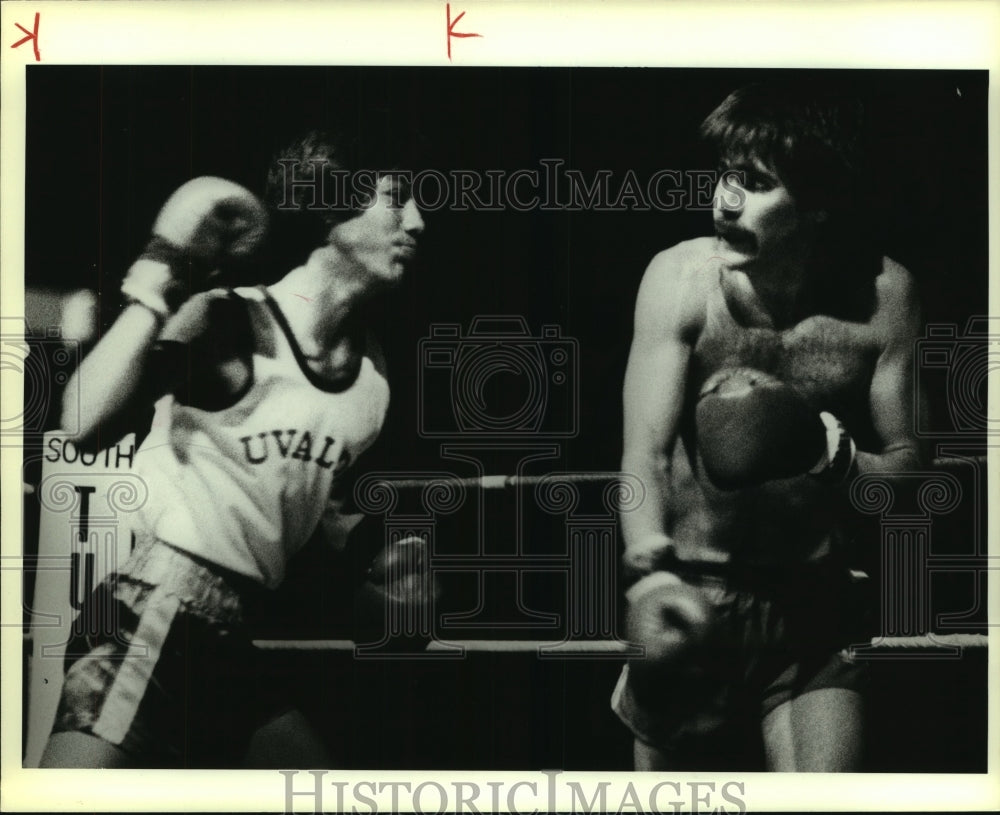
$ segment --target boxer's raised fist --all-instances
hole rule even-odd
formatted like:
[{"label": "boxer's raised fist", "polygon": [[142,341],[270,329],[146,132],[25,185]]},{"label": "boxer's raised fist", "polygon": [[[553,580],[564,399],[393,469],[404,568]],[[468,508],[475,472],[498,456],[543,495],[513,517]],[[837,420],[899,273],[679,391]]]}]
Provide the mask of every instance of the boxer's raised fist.
[{"label": "boxer's raised fist", "polygon": [[755,485],[771,479],[788,478],[808,472],[819,466],[828,450],[827,427],[819,413],[810,406],[798,391],[763,372],[745,368],[732,368],[718,371],[707,380],[701,390],[695,413],[699,451],[705,471],[714,484],[723,489],[735,489]]},{"label": "boxer's raised fist", "polygon": [[260,245],[267,228],[267,215],[263,204],[245,188],[225,179],[207,176],[193,179],[176,190],[163,206],[153,226],[153,236],[140,258],[130,267],[122,286],[123,294],[129,299],[141,303],[164,317],[171,315],[188,296],[209,285],[210,274],[226,261],[247,257]]}]

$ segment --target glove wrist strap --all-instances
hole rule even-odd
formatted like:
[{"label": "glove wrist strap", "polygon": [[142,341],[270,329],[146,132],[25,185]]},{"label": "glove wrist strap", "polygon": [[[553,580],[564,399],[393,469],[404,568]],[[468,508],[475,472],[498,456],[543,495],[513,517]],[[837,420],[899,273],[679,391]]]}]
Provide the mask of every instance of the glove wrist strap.
[{"label": "glove wrist strap", "polygon": [[128,301],[139,303],[157,314],[164,320],[170,317],[187,298],[190,290],[189,280],[200,273],[200,260],[160,236],[154,235],[139,258],[132,264],[123,282],[121,289]]},{"label": "glove wrist strap", "polygon": [[672,572],[664,571],[658,571],[644,577],[628,589],[625,594],[626,600],[630,603],[634,603],[651,592],[661,591],[665,589],[674,588],[682,584],[681,578]]},{"label": "glove wrist strap", "polygon": [[187,248],[180,247],[160,235],[154,234],[149,241],[143,251],[141,258],[160,262],[168,265],[179,277],[189,270],[194,274],[205,276],[214,269],[211,262],[206,258]]},{"label": "glove wrist strap", "polygon": [[856,456],[856,444],[839,420],[830,413],[825,411],[820,413],[820,417],[826,429],[827,447],[817,464],[808,473],[827,483],[840,483],[844,481],[852,470]]},{"label": "glove wrist strap", "polygon": [[142,307],[152,314],[156,319],[157,331],[161,330],[170,315],[166,314],[156,306],[146,302],[142,299],[128,295],[126,295],[125,302],[126,306],[136,305]]},{"label": "glove wrist strap", "polygon": [[130,268],[121,286],[121,290],[127,301],[138,303],[154,312],[164,321],[177,310],[171,306],[177,295],[171,290],[179,288],[178,283],[172,279],[172,270],[168,265],[161,262],[140,257]]}]

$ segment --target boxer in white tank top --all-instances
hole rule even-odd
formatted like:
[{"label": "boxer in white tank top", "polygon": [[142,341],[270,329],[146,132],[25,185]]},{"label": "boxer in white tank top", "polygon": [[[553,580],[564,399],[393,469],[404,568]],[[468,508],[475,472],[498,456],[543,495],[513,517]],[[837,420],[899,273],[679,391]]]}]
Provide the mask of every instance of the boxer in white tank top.
[{"label": "boxer in white tank top", "polygon": [[295,267],[270,286],[211,290],[211,270],[261,251],[266,209],[250,192],[221,178],[199,178],[181,187],[160,211],[147,252],[130,268],[122,287],[127,306],[75,374],[82,411],[75,443],[98,446],[128,427],[128,416],[155,403],[155,416],[136,457],[136,472],[147,481],[149,498],[138,514],[134,555],[100,585],[83,614],[112,614],[114,635],[70,643],[61,705],[41,766],[92,767],[238,766],[255,727],[277,719],[310,765],[323,760],[323,745],[296,711],[286,709],[252,678],[253,648],[241,624],[244,596],[281,583],[288,559],[309,539],[323,516],[324,531],[342,546],[352,522],[326,523],[341,505],[343,475],[380,433],[390,398],[383,358],[362,314],[370,301],[395,287],[413,257],[425,223],[401,174],[380,174],[358,209],[317,208],[300,193],[301,178],[316,171],[345,170],[343,140],[312,132],[278,155],[268,176],[272,248],[292,248]]}]

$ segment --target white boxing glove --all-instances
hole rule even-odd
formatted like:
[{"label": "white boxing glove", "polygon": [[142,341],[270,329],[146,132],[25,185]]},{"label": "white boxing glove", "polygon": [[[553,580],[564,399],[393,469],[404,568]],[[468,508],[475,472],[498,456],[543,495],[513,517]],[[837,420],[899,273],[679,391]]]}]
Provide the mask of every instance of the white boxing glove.
[{"label": "white boxing glove", "polygon": [[176,190],[161,209],[152,229],[153,236],[143,253],[131,266],[122,285],[122,291],[128,300],[140,303],[166,319],[191,295],[207,285],[210,275],[222,261],[247,257],[261,244],[267,228],[267,213],[262,203],[247,189],[231,181],[216,177],[205,176],[193,179]]}]

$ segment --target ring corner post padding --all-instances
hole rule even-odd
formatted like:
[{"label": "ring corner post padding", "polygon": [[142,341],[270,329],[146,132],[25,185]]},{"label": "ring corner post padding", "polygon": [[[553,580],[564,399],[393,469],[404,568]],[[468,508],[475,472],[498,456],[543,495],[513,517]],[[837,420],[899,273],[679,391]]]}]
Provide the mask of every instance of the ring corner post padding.
[{"label": "ring corner post padding", "polygon": [[45,433],[41,480],[37,493],[41,508],[37,563],[25,565],[35,572],[34,598],[30,614],[32,652],[29,658],[27,736],[23,766],[37,768],[54,720],[62,685],[65,650],[73,632],[74,620],[92,590],[106,575],[129,556],[131,548],[131,514],[143,504],[146,494],[141,478],[131,472],[136,450],[134,433],[101,451],[82,451],[59,430]]}]

